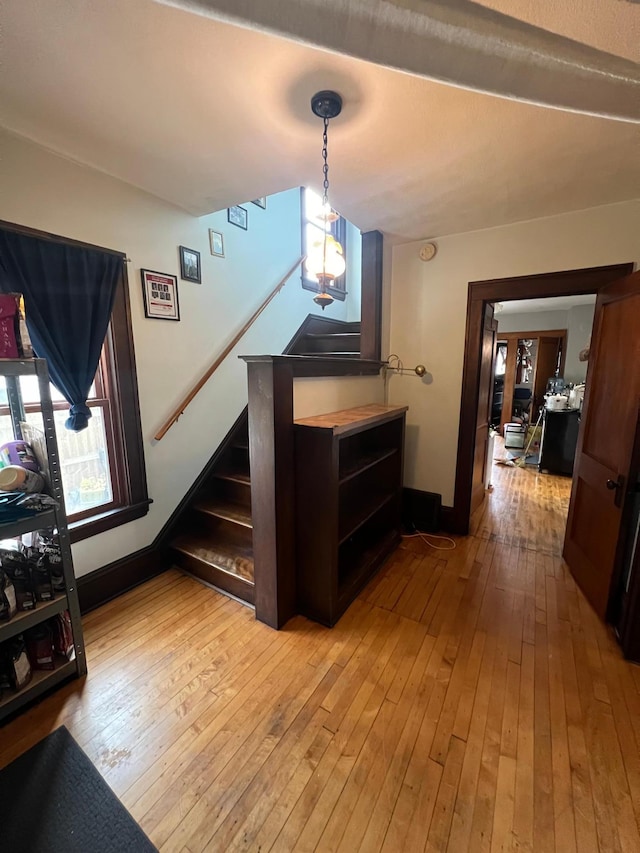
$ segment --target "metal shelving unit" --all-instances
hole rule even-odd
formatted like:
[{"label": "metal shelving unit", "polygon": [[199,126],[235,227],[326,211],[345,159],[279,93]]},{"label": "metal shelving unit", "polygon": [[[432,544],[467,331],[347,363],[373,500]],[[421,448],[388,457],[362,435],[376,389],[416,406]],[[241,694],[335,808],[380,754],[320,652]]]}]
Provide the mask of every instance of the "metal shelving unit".
[{"label": "metal shelving unit", "polygon": [[3,523],[0,514],[0,539],[11,538],[32,531],[47,528],[55,528],[60,546],[66,590],[49,602],[39,602],[35,610],[18,614],[9,621],[0,625],[0,644],[66,609],[70,613],[75,652],[72,660],[58,659],[54,671],[34,671],[30,683],[18,691],[6,691],[0,699],[0,723],[5,718],[67,678],[84,676],[87,670],[80,611],[64,502],[59,455],[57,445],[46,361],[42,359],[0,359],[0,376],[4,376],[7,384],[7,394],[15,438],[21,440],[20,422],[25,420],[20,385],[20,376],[37,376],[49,468],[48,488],[51,495],[58,502],[59,507],[16,522]]}]

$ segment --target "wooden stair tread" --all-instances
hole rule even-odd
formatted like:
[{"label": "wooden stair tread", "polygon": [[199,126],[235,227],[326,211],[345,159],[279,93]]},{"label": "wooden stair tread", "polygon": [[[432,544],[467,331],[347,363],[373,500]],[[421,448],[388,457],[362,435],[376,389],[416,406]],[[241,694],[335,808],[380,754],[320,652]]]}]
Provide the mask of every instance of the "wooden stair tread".
[{"label": "wooden stair tread", "polygon": [[231,501],[227,501],[218,497],[203,497],[194,503],[194,509],[201,512],[226,520],[251,529],[252,525],[251,510],[247,507],[245,507]]},{"label": "wooden stair tread", "polygon": [[196,534],[187,533],[178,536],[171,544],[171,548],[188,555],[253,585],[254,580],[254,565],[252,547],[235,543],[229,543],[219,539],[215,542],[213,537],[208,537],[202,533]]},{"label": "wooden stair tread", "polygon": [[250,474],[248,471],[237,469],[229,469],[231,468],[213,472],[213,477],[234,482],[246,484],[250,484]]},{"label": "wooden stair tread", "polygon": [[360,358],[360,352],[304,352],[299,354],[308,357],[312,357],[318,359],[331,359],[335,358],[356,359]]},{"label": "wooden stair tread", "polygon": [[312,339],[329,339],[331,340],[341,338],[360,338],[360,332],[351,332],[347,331],[345,332],[311,332],[307,333],[306,337]]}]

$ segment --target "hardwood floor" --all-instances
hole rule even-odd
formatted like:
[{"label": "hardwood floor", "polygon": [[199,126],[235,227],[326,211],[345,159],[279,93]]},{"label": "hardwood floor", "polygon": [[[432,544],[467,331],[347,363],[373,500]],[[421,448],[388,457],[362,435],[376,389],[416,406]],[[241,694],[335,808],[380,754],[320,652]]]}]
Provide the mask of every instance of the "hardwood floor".
[{"label": "hardwood floor", "polygon": [[254,621],[252,611],[172,570],[85,617],[89,675],[84,685],[69,684],[1,730],[0,761],[2,766],[63,722],[157,846],[164,851],[422,851],[640,851],[640,668],[623,661],[616,644],[577,590],[559,555],[569,481],[520,469],[497,469],[492,492],[474,520],[473,535],[459,540],[455,551],[432,551],[419,539],[407,540],[331,631],[297,617],[280,633]]}]

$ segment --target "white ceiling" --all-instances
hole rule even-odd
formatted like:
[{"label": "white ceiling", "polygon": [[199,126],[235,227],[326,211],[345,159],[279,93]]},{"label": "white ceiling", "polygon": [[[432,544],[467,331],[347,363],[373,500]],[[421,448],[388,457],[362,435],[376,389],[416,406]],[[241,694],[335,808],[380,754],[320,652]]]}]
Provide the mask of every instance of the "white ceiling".
[{"label": "white ceiling", "polygon": [[[298,185],[320,186],[320,121],[310,114],[309,99],[317,89],[335,88],[345,97],[344,112],[329,128],[333,204],[363,230],[378,228],[398,239],[415,239],[476,229],[640,197],[640,126],[562,112],[454,88],[360,61],[214,21],[144,0],[8,0],[3,5],[3,46],[0,82],[0,124],[53,150],[129,182],[198,215]],[[618,0],[486,0],[485,5],[637,62],[640,57],[640,4]]]},{"label": "white ceiling", "polygon": [[596,298],[594,294],[570,296],[506,301],[500,304],[502,307],[497,310],[498,317],[508,314],[535,313],[546,311],[564,311],[577,306],[595,304]]}]

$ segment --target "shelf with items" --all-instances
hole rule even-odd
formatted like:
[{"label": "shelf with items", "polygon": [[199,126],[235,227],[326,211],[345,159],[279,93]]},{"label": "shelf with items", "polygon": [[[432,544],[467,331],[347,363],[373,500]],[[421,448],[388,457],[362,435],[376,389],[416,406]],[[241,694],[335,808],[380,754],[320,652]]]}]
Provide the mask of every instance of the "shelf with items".
[{"label": "shelf with items", "polygon": [[[43,573],[50,580],[52,599],[48,601],[38,600],[34,608],[15,612],[8,621],[0,622],[0,666],[6,666],[7,651],[20,635],[43,625],[58,614],[68,611],[73,647],[73,660],[62,657],[54,670],[33,669],[31,680],[19,691],[6,690],[0,702],[0,722],[7,716],[68,677],[85,675],[86,669],[82,627],[66,517],[47,366],[43,360],[1,359],[0,374],[6,377],[8,400],[15,439],[23,442],[22,428],[24,413],[19,380],[21,376],[37,376],[44,432],[34,449],[45,484],[42,491],[57,503],[52,508],[18,520],[2,521],[2,507],[0,503],[0,540],[16,539],[34,531],[41,531],[42,540],[35,548],[0,551],[0,565],[4,560],[9,574],[9,565],[15,570],[15,554],[20,554],[27,572],[27,582],[37,586]],[[50,565],[50,559],[58,570],[59,587],[53,587]]]},{"label": "shelf with items", "polygon": [[371,578],[400,538],[400,515],[405,408],[373,405],[296,421],[296,551],[298,602],[300,612],[327,625],[333,625],[362,588]]},{"label": "shelf with items", "polygon": [[52,600],[44,602],[38,602],[33,610],[19,611],[8,621],[0,623],[0,643],[13,637],[49,619],[68,608],[68,599],[66,593],[58,593]]},{"label": "shelf with items", "polygon": [[33,670],[30,681],[20,689],[7,689],[0,696],[0,719],[8,716],[18,710],[58,684],[76,674],[78,662],[74,659],[70,660],[57,655],[54,670]]},{"label": "shelf with items", "polygon": [[18,521],[4,523],[0,522],[0,540],[13,538],[32,531],[37,530],[54,527],[56,523],[56,512],[52,509],[32,515]]}]

